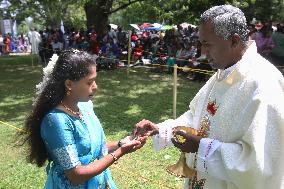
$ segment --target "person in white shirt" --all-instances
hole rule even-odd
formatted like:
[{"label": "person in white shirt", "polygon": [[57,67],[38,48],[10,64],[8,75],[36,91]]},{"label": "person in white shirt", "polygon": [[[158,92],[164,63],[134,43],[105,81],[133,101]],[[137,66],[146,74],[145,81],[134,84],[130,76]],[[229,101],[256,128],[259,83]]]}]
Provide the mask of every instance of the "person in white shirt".
[{"label": "person in white shirt", "polygon": [[1,33],[0,34],[0,57],[3,52],[4,43],[3,42],[4,39]]},{"label": "person in white shirt", "polygon": [[[248,33],[245,16],[241,10],[230,5],[222,5],[210,8],[201,15],[199,31],[199,39],[205,50],[207,57],[213,65],[218,70],[199,91],[189,105],[189,110],[175,120],[167,120],[158,124],[144,119],[137,123],[134,130],[134,135],[148,135],[153,136],[153,143],[156,151],[172,144],[186,154],[186,163],[188,167],[196,170],[196,174],[191,178],[185,180],[184,188],[189,189],[203,188],[208,189],[284,189],[284,102],[284,78],[275,66],[258,54],[255,42],[248,40]],[[204,131],[204,136],[189,135],[179,131],[175,133],[182,136],[186,139],[184,143],[179,143],[172,139],[172,128],[178,126],[185,126]]]},{"label": "person in white shirt", "polygon": [[38,54],[39,52],[39,44],[41,41],[41,37],[39,33],[40,32],[37,32],[35,28],[31,28],[31,29],[28,33],[29,42],[31,46],[31,53],[34,54]]}]

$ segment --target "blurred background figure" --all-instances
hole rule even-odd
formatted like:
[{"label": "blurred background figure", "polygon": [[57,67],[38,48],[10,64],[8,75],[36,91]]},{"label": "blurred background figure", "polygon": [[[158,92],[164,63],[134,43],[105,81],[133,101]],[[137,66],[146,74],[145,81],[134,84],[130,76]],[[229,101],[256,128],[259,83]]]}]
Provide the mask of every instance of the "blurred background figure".
[{"label": "blurred background figure", "polygon": [[31,28],[31,29],[28,33],[29,42],[31,46],[31,53],[34,54],[38,54],[39,52],[39,44],[41,41],[41,37],[39,33],[40,32],[37,32],[35,28]]}]

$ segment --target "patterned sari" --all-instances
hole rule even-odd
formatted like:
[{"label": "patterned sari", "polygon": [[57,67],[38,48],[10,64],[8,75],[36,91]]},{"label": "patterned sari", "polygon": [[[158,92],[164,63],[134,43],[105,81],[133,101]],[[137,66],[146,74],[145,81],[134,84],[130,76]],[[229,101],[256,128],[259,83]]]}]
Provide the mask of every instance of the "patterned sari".
[{"label": "patterned sari", "polygon": [[59,109],[54,109],[45,116],[41,125],[41,135],[45,143],[49,157],[49,163],[47,167],[47,179],[44,189],[117,189],[111,177],[110,171],[107,169],[100,174],[92,178],[85,182],[75,186],[71,184],[67,177],[65,176],[64,171],[65,170],[71,169],[79,165],[86,165],[95,160],[100,158],[107,153],[107,151],[104,132],[101,125],[93,110],[93,105],[91,101],[87,102],[81,102],[77,104],[84,118],[77,118],[66,113]]}]

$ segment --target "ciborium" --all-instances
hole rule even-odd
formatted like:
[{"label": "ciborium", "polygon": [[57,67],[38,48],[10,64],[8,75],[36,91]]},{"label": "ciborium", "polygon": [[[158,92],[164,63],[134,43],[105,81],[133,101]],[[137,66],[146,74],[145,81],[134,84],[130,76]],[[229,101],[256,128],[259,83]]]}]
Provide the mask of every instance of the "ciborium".
[{"label": "ciborium", "polygon": [[[186,161],[185,152],[181,152],[180,157],[177,163],[173,165],[168,166],[166,169],[169,173],[181,178],[190,178],[194,176],[195,176],[196,172],[195,170],[188,167],[186,163]],[[173,128],[173,138],[176,142],[181,143],[181,144],[186,142],[186,140],[183,136],[176,134],[174,134],[178,131],[180,131],[193,135],[199,135],[199,134],[198,130],[189,127],[183,126],[178,126]]]}]

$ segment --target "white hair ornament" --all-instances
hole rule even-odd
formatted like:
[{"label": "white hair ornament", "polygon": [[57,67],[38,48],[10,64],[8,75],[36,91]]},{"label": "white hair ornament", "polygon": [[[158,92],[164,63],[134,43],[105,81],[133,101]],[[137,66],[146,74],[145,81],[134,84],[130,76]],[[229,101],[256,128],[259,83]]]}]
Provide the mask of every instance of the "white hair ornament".
[{"label": "white hair ornament", "polygon": [[37,100],[38,96],[42,93],[43,89],[45,88],[47,84],[50,79],[51,73],[52,73],[59,56],[57,54],[53,54],[53,55],[48,63],[46,67],[43,68],[43,79],[41,83],[40,81],[40,83],[36,85],[36,97],[33,101],[33,103],[34,105]]}]

